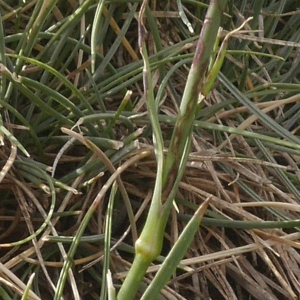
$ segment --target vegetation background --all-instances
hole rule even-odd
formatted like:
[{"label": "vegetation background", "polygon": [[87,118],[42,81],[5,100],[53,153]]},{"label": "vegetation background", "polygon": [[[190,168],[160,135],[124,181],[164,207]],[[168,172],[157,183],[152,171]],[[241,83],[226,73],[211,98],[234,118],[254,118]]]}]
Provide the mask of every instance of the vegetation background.
[{"label": "vegetation background", "polygon": [[[299,252],[300,202],[300,90],[299,79],[300,1],[214,1],[226,5],[220,21],[222,28],[218,36],[204,37],[201,45],[215,44],[209,55],[209,63],[202,77],[200,95],[188,89],[193,59],[210,1],[150,1],[141,20],[142,1],[42,0],[0,0],[1,23],[0,28],[0,143],[1,170],[0,180],[0,299],[6,299],[92,299],[115,299],[134,258],[134,245],[150,213],[150,202],[155,201],[154,192],[159,176],[168,172],[159,169],[159,148],[164,156],[168,156],[180,131],[188,131],[179,141],[180,145],[191,144],[191,148],[176,157],[178,169],[163,181],[174,183],[176,194],[166,218],[166,227],[152,226],[147,234],[163,236],[162,250],[145,274],[140,273],[143,281],[136,296],[117,299],[300,299],[300,257]],[[169,253],[177,257],[173,264],[176,270],[170,274],[164,271],[167,282],[158,296],[147,296],[148,286],[154,279],[161,264],[171,265]],[[183,113],[182,102],[185,89],[195,103],[189,120],[193,129],[178,126],[178,117]],[[192,216],[202,203],[202,213],[208,204],[202,224],[191,233],[181,234],[188,224],[194,225]],[[142,19],[148,34],[139,31]],[[211,21],[218,29],[219,25],[214,17]],[[190,245],[186,238],[193,238]]]}]

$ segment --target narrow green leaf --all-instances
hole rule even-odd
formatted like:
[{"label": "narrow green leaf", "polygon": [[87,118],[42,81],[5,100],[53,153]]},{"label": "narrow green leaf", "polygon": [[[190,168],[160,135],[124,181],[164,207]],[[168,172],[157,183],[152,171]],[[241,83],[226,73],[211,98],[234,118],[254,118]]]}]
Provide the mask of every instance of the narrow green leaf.
[{"label": "narrow green leaf", "polygon": [[168,255],[164,261],[161,267],[157,273],[149,286],[143,295],[141,300],[152,300],[157,298],[161,290],[167,283],[169,279],[176,269],[181,260],[184,256],[193,239],[195,234],[199,227],[203,216],[208,206],[210,198],[208,198],[197,210],[194,215],[186,226]]}]

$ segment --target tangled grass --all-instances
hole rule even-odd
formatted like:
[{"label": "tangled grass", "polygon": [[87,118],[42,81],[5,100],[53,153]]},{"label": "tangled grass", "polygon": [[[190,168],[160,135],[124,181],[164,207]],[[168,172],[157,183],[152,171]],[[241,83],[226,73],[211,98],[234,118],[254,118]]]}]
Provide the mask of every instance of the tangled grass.
[{"label": "tangled grass", "polygon": [[[0,299],[56,299],[58,282],[63,275],[69,280],[62,286],[64,299],[105,299],[107,291],[120,288],[133,261],[134,245],[146,220],[157,174],[157,163],[152,136],[151,117],[147,109],[142,77],[143,61],[139,53],[137,19],[141,2],[105,1],[96,22],[95,16],[100,6],[94,1],[0,1],[2,23],[0,27],[1,99],[1,155],[0,192]],[[161,292],[159,299],[298,299],[300,293],[299,242],[300,214],[299,129],[300,123],[299,46],[299,12],[294,1],[234,1],[229,3],[223,16],[221,38],[236,29],[249,17],[254,18],[230,37],[222,68],[210,92],[198,106],[193,128],[191,149],[165,231],[162,252],[149,268],[137,296],[139,300],[196,210],[209,197],[210,204],[192,243],[171,279]],[[191,1],[160,3],[152,1],[145,13],[148,31],[147,46],[160,127],[167,155],[196,45],[207,8],[207,3]],[[67,261],[70,265],[66,273],[60,272]],[[89,207],[95,210],[86,223]],[[212,62],[216,60],[217,49],[211,55]],[[183,11],[189,23],[184,23]],[[105,281],[109,269],[112,275]],[[78,237],[79,227],[84,231]]]}]

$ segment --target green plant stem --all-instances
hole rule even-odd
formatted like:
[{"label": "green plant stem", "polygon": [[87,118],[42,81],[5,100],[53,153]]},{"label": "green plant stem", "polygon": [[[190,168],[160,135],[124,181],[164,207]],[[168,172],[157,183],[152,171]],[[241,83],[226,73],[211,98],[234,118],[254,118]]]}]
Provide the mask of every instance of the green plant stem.
[{"label": "green plant stem", "polygon": [[205,78],[205,74],[220,24],[222,15],[227,1],[211,1],[198,42],[194,58],[187,81],[169,149],[166,159],[165,161],[162,156],[163,142],[161,136],[161,132],[158,121],[158,113],[155,105],[153,93],[150,68],[145,43],[145,36],[146,30],[143,23],[144,11],[149,1],[143,1],[139,17],[139,40],[141,51],[144,61],[144,68],[143,72],[144,82],[144,89],[150,121],[153,128],[153,140],[157,162],[157,172],[155,185],[151,204],[146,223],[140,236],[135,245],[136,256],[129,272],[118,294],[118,300],[132,300],[138,289],[147,269],[150,264],[160,253],[162,246],[165,228],[174,198],[184,171],[189,154],[190,149],[192,132],[198,98],[200,92]]},{"label": "green plant stem", "polygon": [[182,167],[180,163],[183,160],[182,155],[189,152],[188,150],[190,146],[187,142],[191,136],[193,125],[195,118],[196,108],[199,94],[203,86],[206,70],[209,63],[210,56],[214,46],[221,20],[221,17],[226,5],[226,1],[212,1],[208,9],[201,33],[199,37],[195,54],[184,91],[180,108],[173,132],[173,134],[166,160],[163,177],[163,182],[164,194],[168,194],[172,188],[178,174],[179,166]]},{"label": "green plant stem", "polygon": [[[139,284],[134,284],[133,283],[132,288],[127,288],[127,287],[126,283],[128,282],[132,282],[130,283],[136,282],[140,283],[143,279],[149,266],[152,261],[152,259],[147,259],[146,255],[140,254],[136,254],[133,263],[127,276],[125,280],[125,285],[123,283],[121,290],[119,291],[117,299],[120,300],[122,299],[127,300],[132,300],[136,294],[139,287]],[[126,288],[126,289],[122,287],[125,286]]]},{"label": "green plant stem", "polygon": [[144,14],[148,1],[144,1],[141,8],[139,16],[139,42],[140,50],[144,63],[143,73],[144,85],[144,91],[149,115],[153,130],[153,137],[154,147],[157,163],[157,175],[150,210],[143,230],[139,238],[135,244],[135,249],[136,255],[132,266],[118,294],[118,299],[133,299],[136,293],[149,265],[160,253],[162,246],[163,238],[163,234],[167,219],[163,217],[162,210],[161,196],[162,192],[162,185],[163,163],[164,159],[163,154],[163,140],[158,117],[158,108],[154,96],[152,82],[151,71],[145,42],[146,36],[146,30],[143,21]]},{"label": "green plant stem", "polygon": [[152,281],[141,299],[142,300],[146,300],[157,299],[160,291],[168,281],[171,276],[175,271],[180,262],[180,261],[186,252],[193,239],[195,234],[199,227],[202,219],[210,200],[210,196],[197,210],[183,231],[173,247],[159,270]]}]

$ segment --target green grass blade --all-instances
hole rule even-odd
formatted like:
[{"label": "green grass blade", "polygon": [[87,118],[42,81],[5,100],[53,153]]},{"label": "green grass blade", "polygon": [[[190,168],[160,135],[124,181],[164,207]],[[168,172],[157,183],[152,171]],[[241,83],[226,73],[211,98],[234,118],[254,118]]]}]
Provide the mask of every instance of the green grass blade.
[{"label": "green grass blade", "polygon": [[97,50],[98,34],[100,28],[102,17],[103,12],[105,5],[105,0],[99,0],[97,7],[93,24],[92,28],[91,37],[91,68],[92,74],[94,74],[96,66],[96,54]]},{"label": "green grass blade", "polygon": [[210,198],[208,198],[197,210],[194,215],[186,226],[168,255],[164,261],[161,267],[157,273],[149,286],[143,295],[141,300],[148,300],[157,299],[158,296],[161,290],[167,283],[171,276],[175,271],[178,265],[185,254],[193,239],[195,234],[199,227],[203,216],[209,203]]},{"label": "green grass blade", "polygon": [[295,136],[278,124],[271,118],[264,113],[259,109],[242,93],[220,72],[219,75],[219,79],[234,96],[255,115],[267,126],[271,129],[275,131],[277,134],[283,138],[287,139],[288,141],[293,142],[299,145],[300,143],[300,139]]},{"label": "green grass blade", "polygon": [[103,263],[102,276],[101,291],[100,296],[100,300],[106,300],[109,289],[109,284],[107,280],[107,275],[109,271],[110,261],[110,257],[111,237],[112,219],[114,203],[117,191],[117,187],[116,183],[114,183],[111,190],[106,215],[105,230],[104,251]]}]

